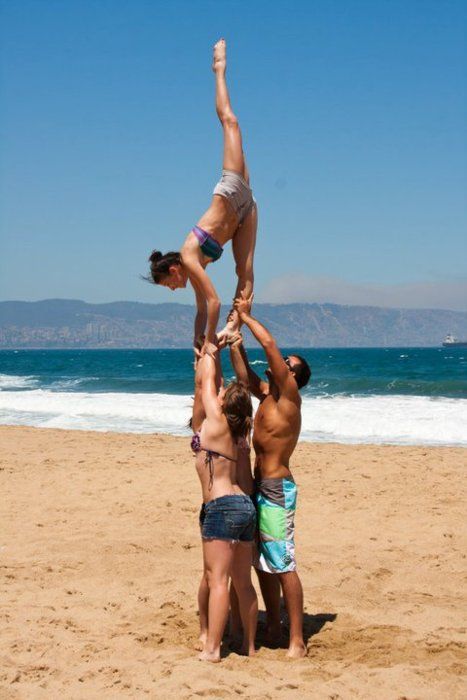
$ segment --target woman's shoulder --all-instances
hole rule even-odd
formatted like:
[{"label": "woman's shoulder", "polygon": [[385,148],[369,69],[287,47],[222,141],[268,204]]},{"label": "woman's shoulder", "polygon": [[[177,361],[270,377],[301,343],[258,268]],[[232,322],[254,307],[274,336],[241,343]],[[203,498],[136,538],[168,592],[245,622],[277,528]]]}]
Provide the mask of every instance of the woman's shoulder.
[{"label": "woman's shoulder", "polygon": [[180,252],[182,256],[187,255],[191,257],[200,258],[200,247],[197,239],[191,230],[187,235],[187,236],[181,248]]}]

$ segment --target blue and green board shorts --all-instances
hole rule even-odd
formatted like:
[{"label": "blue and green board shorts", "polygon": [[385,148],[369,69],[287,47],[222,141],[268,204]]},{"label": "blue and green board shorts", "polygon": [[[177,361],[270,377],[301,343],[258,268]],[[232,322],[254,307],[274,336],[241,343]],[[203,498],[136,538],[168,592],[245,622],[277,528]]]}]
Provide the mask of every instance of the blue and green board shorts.
[{"label": "blue and green board shorts", "polygon": [[293,477],[284,478],[264,479],[257,482],[257,496],[258,550],[254,568],[270,573],[283,573],[296,570],[294,534],[294,520],[297,497],[297,488]]}]

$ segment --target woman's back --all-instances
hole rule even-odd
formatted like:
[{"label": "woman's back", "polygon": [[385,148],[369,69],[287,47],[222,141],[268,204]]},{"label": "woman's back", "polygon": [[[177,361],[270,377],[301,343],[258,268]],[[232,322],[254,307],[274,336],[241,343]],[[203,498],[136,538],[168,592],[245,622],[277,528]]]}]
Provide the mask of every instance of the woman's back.
[{"label": "woman's back", "polygon": [[241,495],[245,493],[239,486],[237,475],[238,468],[237,461],[242,451],[237,445],[232,436],[226,419],[213,420],[206,417],[200,430],[192,439],[192,448],[196,455],[196,468],[202,486],[203,500],[205,502],[228,495]]}]

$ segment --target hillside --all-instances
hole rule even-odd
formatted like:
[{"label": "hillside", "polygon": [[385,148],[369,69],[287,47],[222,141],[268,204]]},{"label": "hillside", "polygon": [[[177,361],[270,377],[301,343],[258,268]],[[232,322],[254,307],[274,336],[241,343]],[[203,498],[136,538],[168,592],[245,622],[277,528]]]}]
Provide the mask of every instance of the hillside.
[{"label": "hillside", "polygon": [[[190,347],[192,340],[194,306],[178,304],[149,304],[134,302],[116,302],[104,304],[89,304],[82,301],[53,299],[35,302],[12,301],[0,302],[0,348],[117,348],[122,347],[153,348]],[[462,338],[467,338],[467,313],[444,310],[393,309],[361,306],[347,306],[332,304],[255,304],[255,316],[270,329],[281,346],[314,347],[438,346],[448,332]],[[221,318],[225,318],[228,308],[224,307]]]}]

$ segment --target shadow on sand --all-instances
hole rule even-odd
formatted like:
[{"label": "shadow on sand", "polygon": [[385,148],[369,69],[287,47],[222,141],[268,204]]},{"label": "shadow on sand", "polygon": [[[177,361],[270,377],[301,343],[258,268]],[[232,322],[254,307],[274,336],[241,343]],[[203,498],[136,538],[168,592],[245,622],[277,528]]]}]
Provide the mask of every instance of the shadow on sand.
[{"label": "shadow on sand", "polygon": [[[282,631],[281,638],[272,641],[267,637],[266,618],[266,612],[262,610],[259,611],[258,618],[258,624],[255,645],[257,650],[263,647],[273,649],[283,648],[284,649],[288,648],[289,632],[288,620],[284,607],[281,611]],[[335,621],[338,615],[334,613],[321,613],[314,615],[304,612],[303,633],[305,645],[307,645],[310,638],[318,634],[326,623]],[[222,656],[225,657],[232,653],[236,653],[241,640],[234,640],[226,630],[223,648]]]},{"label": "shadow on sand", "polygon": [[[268,641],[266,625],[266,612],[260,609],[258,617],[258,624],[256,640],[257,647],[280,648],[288,648],[289,630],[287,615],[283,609],[281,616],[282,622],[282,637],[275,642]],[[303,635],[306,646],[310,638],[319,633],[326,623],[335,621],[338,615],[334,613],[321,613],[314,615],[304,612],[303,625]]]}]

